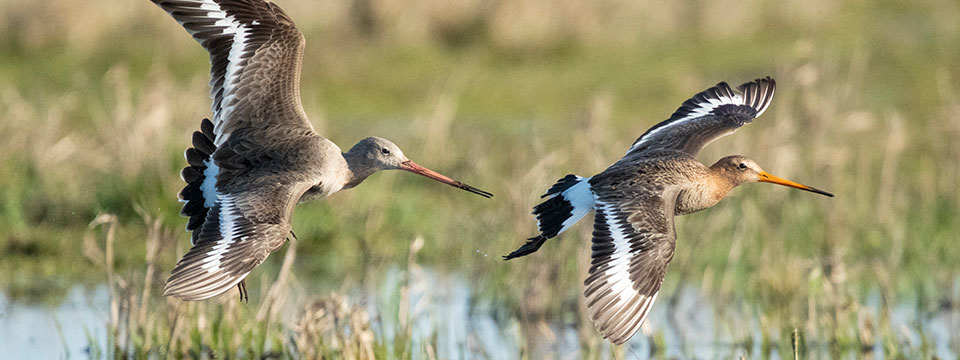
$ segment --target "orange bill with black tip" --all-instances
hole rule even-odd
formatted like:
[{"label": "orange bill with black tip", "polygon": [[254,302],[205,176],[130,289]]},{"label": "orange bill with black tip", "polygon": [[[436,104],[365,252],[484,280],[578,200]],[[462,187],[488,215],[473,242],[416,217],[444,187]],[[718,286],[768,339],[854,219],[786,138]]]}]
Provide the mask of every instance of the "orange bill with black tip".
[{"label": "orange bill with black tip", "polygon": [[795,188],[812,192],[830,197],[834,197],[834,195],[825,191],[801,184],[792,181],[777,177],[762,170],[758,175],[758,180],[756,181],[771,183]]}]

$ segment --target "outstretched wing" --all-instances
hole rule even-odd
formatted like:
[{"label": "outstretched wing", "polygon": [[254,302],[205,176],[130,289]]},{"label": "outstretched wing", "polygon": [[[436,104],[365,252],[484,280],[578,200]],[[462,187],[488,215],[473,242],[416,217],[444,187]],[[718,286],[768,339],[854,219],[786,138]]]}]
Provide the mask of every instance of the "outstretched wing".
[{"label": "outstretched wing", "polygon": [[[193,133],[193,148],[187,149],[185,156],[189,164],[180,174],[187,185],[178,195],[184,204],[181,214],[190,217],[186,229],[193,232],[192,242],[196,245],[208,213],[218,201],[221,188],[231,185],[228,179],[255,167],[250,158],[257,148],[267,148],[277,134],[312,135],[313,129],[303,112],[299,95],[300,68],[304,44],[303,37],[290,18],[275,4],[261,0],[151,0],[167,12],[191,34],[210,54],[211,68],[212,121],[204,119],[200,131]],[[242,156],[236,156],[236,151],[224,152],[224,148],[236,150],[236,146],[227,146],[230,138],[253,150]]]},{"label": "outstretched wing", "polygon": [[698,94],[684,102],[680,108],[668,119],[655,125],[638,138],[628,151],[627,155],[662,149],[683,151],[695,156],[704,146],[721,137],[731,134],[740,127],[762,114],[770,104],[775,90],[775,81],[768,76],[739,86],[735,92],[727,83],[723,82]]},{"label": "outstretched wing", "polygon": [[674,209],[677,192],[671,189],[658,193],[639,188],[634,190],[610,192],[600,190],[596,206],[592,248],[592,263],[586,280],[584,294],[591,318],[603,337],[618,345],[624,343],[638,330],[648,314],[658,294],[669,263],[673,256],[676,237],[673,220]]},{"label": "outstretched wing", "polygon": [[266,122],[287,122],[312,128],[303,112],[299,95],[299,81],[304,41],[303,37],[290,18],[275,4],[261,0],[150,0],[167,12],[191,34],[210,53],[211,65],[211,91],[215,145],[220,146],[234,129]]},{"label": "outstretched wing", "polygon": [[294,207],[301,196],[311,185],[305,182],[285,183],[278,177],[253,184],[246,189],[219,193],[213,206],[209,209],[193,248],[178,262],[165,286],[164,295],[177,297],[184,300],[202,300],[218,295],[237,285],[255,267],[263,262],[270,253],[283,245],[291,228],[290,220]]}]

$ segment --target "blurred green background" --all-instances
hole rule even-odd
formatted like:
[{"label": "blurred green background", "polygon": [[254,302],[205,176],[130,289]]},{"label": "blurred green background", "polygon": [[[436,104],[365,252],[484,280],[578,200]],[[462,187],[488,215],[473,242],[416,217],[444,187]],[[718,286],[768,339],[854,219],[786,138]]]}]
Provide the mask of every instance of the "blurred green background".
[{"label": "blurred green background", "polygon": [[[371,312],[373,354],[402,357],[429,355],[436,344],[412,342],[408,323],[404,334],[404,297],[418,268],[455,276],[470,290],[469,304],[487,303],[499,325],[518,328],[516,356],[603,357],[637,353],[630,348],[605,345],[584,314],[580,293],[589,260],[590,218],[533,255],[504,263],[500,258],[536,232],[530,209],[553,182],[568,173],[590,176],[617,160],[641,132],[670,115],[688,97],[722,80],[737,84],[768,75],[779,82],[772,108],[750,126],[707,147],[698,157],[706,164],[731,153],[751,157],[771,173],[833,192],[833,199],[766,185],[745,185],[712,209],[677,219],[678,247],[655,311],[669,314],[687,286],[710,309],[716,334],[725,334],[718,356],[781,357],[794,350],[791,334],[800,334],[799,352],[910,357],[960,353],[960,215],[960,4],[952,0],[898,1],[712,1],[642,2],[567,0],[427,0],[279,1],[308,39],[301,83],[304,108],[319,132],[345,149],[369,134],[391,138],[416,162],[496,194],[490,201],[407,174],[379,173],[357,188],[299,206],[292,224],[299,238],[289,280],[276,282],[285,254],[277,253],[251,275],[251,304],[238,306],[233,292],[218,301],[185,305],[156,295],[171,267],[189,245],[176,198],[183,152],[201,118],[209,116],[208,55],[169,16],[148,1],[105,2],[1,0],[0,9],[0,287],[8,303],[55,308],[73,289],[109,287],[111,308],[104,354],[304,354],[291,334],[304,335],[304,304],[334,299]],[[672,341],[652,319],[635,338],[652,356],[693,356],[698,343]],[[268,303],[287,316],[265,327],[249,309]],[[324,338],[309,338],[323,354],[356,355]],[[235,333],[194,322],[205,316],[230,320]],[[281,306],[267,300],[270,285],[283,284]],[[547,336],[552,326],[575,329],[575,337]],[[946,313],[947,336],[929,332]],[[396,337],[386,333],[387,317],[400,322]],[[402,274],[397,290],[386,284],[392,274]],[[742,320],[756,325],[737,330]]]}]

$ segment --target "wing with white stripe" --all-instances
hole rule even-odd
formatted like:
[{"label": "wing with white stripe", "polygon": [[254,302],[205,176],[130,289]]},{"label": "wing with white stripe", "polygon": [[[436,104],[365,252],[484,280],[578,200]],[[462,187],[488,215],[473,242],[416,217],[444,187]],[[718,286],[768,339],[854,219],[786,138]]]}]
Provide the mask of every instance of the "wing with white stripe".
[{"label": "wing with white stripe", "polygon": [[768,76],[739,86],[735,92],[727,83],[723,82],[698,94],[684,102],[680,108],[668,119],[655,125],[638,138],[628,151],[627,155],[653,150],[668,149],[682,151],[695,156],[704,146],[721,137],[731,134],[737,129],[763,113],[771,103],[775,88],[775,81]]},{"label": "wing with white stripe", "polygon": [[216,135],[214,145],[220,146],[232,130],[259,122],[289,122],[310,126],[303,113],[299,95],[299,80],[304,42],[303,37],[290,18],[275,4],[261,0],[150,0],[167,12],[191,34],[210,54],[211,64],[211,90],[214,131]]},{"label": "wing with white stripe", "polygon": [[218,295],[237,285],[255,267],[263,262],[269,254],[283,245],[291,229],[290,220],[294,207],[301,196],[310,187],[309,183],[286,184],[266,178],[263,183],[251,186],[250,190],[231,193],[220,193],[207,213],[195,244],[176,265],[166,283],[163,295],[177,297],[184,300],[202,300]]},{"label": "wing with white stripe", "polygon": [[635,334],[649,313],[658,293],[669,263],[673,256],[676,238],[673,221],[673,211],[677,193],[671,189],[661,195],[638,189],[636,193],[620,191],[608,196],[600,195],[596,205],[592,250],[592,263],[585,284],[584,294],[592,320],[602,335],[616,344],[622,344]]}]

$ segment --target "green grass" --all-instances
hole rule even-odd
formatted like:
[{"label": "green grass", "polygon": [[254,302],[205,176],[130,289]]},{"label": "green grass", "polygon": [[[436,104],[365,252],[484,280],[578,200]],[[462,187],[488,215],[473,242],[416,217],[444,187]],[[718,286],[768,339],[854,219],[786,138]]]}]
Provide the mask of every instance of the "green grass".
[{"label": "green grass", "polygon": [[[281,0],[306,34],[308,45],[303,77],[303,103],[319,132],[346,148],[369,134],[391,138],[416,162],[495,193],[490,201],[404,174],[377,174],[358,188],[298,207],[293,224],[300,240],[293,273],[304,294],[290,305],[302,309],[310,298],[336,291],[358,303],[352,289],[376,287],[388,269],[408,267],[411,239],[424,238],[414,261],[440,272],[466,274],[478,300],[493,301],[509,319],[563,319],[578,325],[585,354],[607,355],[591,325],[579,315],[580,285],[588,255],[589,220],[547,244],[537,254],[505,263],[498,259],[534,232],[530,208],[553,181],[570,172],[589,176],[615,161],[642,131],[666,117],[688,96],[721,80],[738,83],[769,74],[778,80],[778,94],[769,112],[753,124],[710,146],[698,157],[705,163],[736,152],[757,160],[767,171],[836,193],[833,200],[766,185],[747,185],[712,209],[677,219],[678,247],[658,306],[668,306],[669,294],[683,284],[696,284],[722,308],[741,304],[763,325],[763,348],[791,355],[791,335],[798,326],[802,349],[832,348],[857,352],[868,331],[892,358],[927,353],[933,345],[908,343],[884,317],[865,327],[858,315],[872,293],[881,293],[885,317],[896,304],[916,302],[920,314],[957,301],[960,155],[960,57],[955,4],[948,2],[811,2],[806,7],[759,0],[724,11],[683,3],[655,8],[585,3],[554,8],[549,2],[530,2],[550,23],[517,27],[502,9],[469,8],[461,20],[454,11],[431,13],[439,5],[432,1],[401,16],[388,11],[376,13],[375,33],[364,35],[338,5]],[[206,55],[172,20],[145,0],[113,8],[54,0],[31,8],[25,0],[0,6],[8,21],[0,29],[0,247],[0,289],[17,302],[57,304],[75,284],[104,284],[104,268],[82,256],[90,222],[101,213],[117,215],[113,270],[131,290],[144,281],[146,237],[162,237],[148,303],[165,308],[131,327],[141,333],[115,335],[136,354],[289,355],[304,351],[289,341],[289,322],[260,326],[249,309],[261,306],[256,299],[244,308],[231,301],[183,305],[155,295],[168,271],[188,246],[175,195],[182,185],[177,175],[190,134],[209,112]],[[323,332],[293,332],[306,343],[328,344],[325,355],[364,350],[387,356],[384,334],[351,350],[333,346],[342,326]],[[250,284],[270,283],[279,270],[284,254],[277,253],[251,275]],[[409,336],[397,336],[391,356],[410,357]],[[154,234],[143,218],[159,219],[164,236]],[[169,330],[181,326],[183,333],[172,337]],[[253,300],[267,288],[255,286]],[[206,316],[213,331],[199,324]],[[351,318],[350,310],[332,317]]]}]

